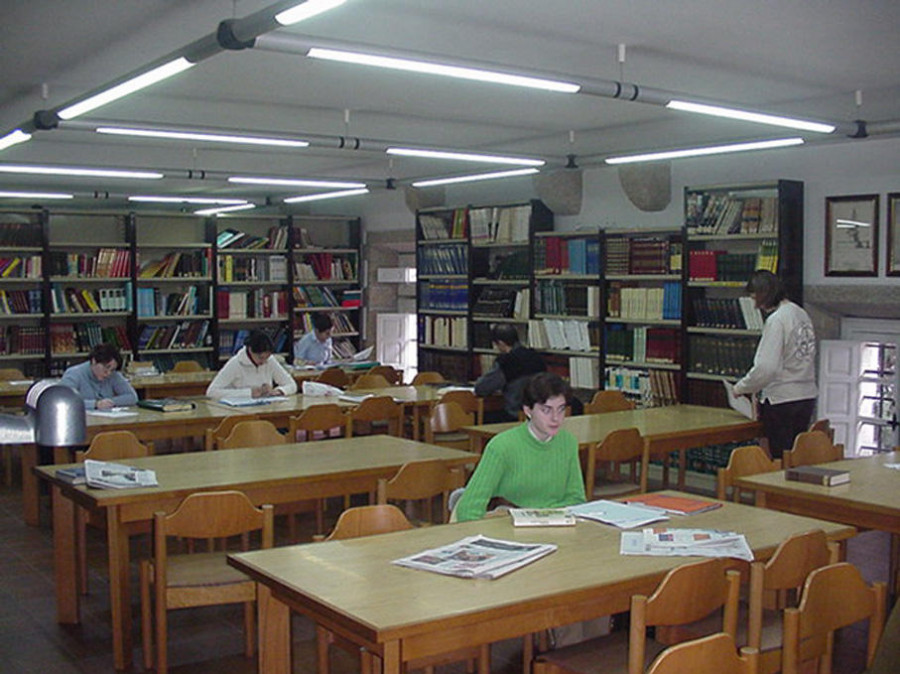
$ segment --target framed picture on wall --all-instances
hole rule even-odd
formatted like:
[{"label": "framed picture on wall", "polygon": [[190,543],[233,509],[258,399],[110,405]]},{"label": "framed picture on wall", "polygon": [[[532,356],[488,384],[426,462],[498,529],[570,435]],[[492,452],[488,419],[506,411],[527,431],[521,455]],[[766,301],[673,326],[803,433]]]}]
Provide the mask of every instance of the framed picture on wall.
[{"label": "framed picture on wall", "polygon": [[877,194],[849,196],[826,197],[826,235],[825,276],[877,276],[878,249],[879,198]]},{"label": "framed picture on wall", "polygon": [[888,207],[888,218],[887,223],[888,233],[886,274],[893,276],[900,276],[900,193],[892,193],[887,195]]}]

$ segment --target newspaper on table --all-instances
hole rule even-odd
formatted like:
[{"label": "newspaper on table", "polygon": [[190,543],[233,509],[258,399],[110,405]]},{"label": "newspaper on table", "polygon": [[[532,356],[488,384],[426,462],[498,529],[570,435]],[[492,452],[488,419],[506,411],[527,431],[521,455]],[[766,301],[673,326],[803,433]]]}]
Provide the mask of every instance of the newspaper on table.
[{"label": "newspaper on table", "polygon": [[680,529],[661,527],[648,527],[638,532],[622,531],[619,554],[626,555],[674,556],[729,557],[741,559],[750,562],[754,557],[744,535],[733,532],[703,529]]},{"label": "newspaper on table", "polygon": [[343,395],[344,391],[340,388],[321,382],[303,381],[301,390],[303,395],[318,396],[328,396],[335,397]]},{"label": "newspaper on table", "polygon": [[276,396],[261,396],[256,398],[248,397],[226,397],[219,399],[219,403],[234,407],[244,407],[264,405],[276,402],[283,402],[289,399],[285,396],[274,395]]},{"label": "newspaper on table", "polygon": [[118,418],[129,417],[138,415],[138,410],[131,408],[122,406],[120,407],[114,407],[106,409],[94,409],[86,410],[87,415],[110,418]]},{"label": "newspaper on table", "polygon": [[496,578],[528,564],[555,551],[558,546],[551,544],[521,543],[490,538],[482,535],[476,535],[464,538],[454,543],[393,561],[396,565],[466,578]]},{"label": "newspaper on table", "polygon": [[91,460],[84,460],[85,480],[87,486],[97,488],[136,488],[158,486],[155,471],[111,462]]},{"label": "newspaper on table", "polygon": [[593,520],[612,525],[624,529],[629,529],[640,526],[644,526],[650,523],[670,519],[666,513],[656,508],[649,508],[608,500],[597,500],[566,508],[570,513],[580,518]]}]

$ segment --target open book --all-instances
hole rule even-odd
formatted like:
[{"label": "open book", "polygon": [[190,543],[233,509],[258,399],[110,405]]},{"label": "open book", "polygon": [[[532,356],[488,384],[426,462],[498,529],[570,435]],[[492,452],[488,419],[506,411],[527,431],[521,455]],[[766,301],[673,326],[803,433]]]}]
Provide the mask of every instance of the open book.
[{"label": "open book", "polygon": [[454,543],[396,560],[392,563],[402,566],[465,578],[496,578],[528,564],[555,551],[558,546],[550,544],[534,544],[494,539],[479,535],[464,538]]},{"label": "open book", "polygon": [[575,516],[569,513],[566,508],[535,508],[531,509],[521,508],[512,508],[508,511],[512,519],[514,526],[518,527],[527,526],[573,526],[577,523]]},{"label": "open book", "polygon": [[263,396],[256,398],[232,398],[228,397],[219,399],[219,402],[226,405],[234,407],[243,407],[263,405],[269,404],[275,402],[280,402],[288,400],[286,396]]}]

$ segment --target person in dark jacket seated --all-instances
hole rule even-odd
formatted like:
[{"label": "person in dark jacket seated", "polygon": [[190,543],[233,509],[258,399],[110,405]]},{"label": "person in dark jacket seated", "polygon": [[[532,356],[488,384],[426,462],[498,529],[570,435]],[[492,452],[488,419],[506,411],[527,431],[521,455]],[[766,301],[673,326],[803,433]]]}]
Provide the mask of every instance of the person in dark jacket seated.
[{"label": "person in dark jacket seated", "polygon": [[504,409],[485,412],[485,423],[517,421],[519,412],[522,407],[522,397],[524,388],[531,376],[548,370],[543,358],[535,351],[520,344],[518,333],[514,325],[504,323],[494,325],[491,330],[491,338],[493,346],[499,353],[491,369],[479,377],[475,384],[475,394],[484,397],[502,390],[504,398]]}]

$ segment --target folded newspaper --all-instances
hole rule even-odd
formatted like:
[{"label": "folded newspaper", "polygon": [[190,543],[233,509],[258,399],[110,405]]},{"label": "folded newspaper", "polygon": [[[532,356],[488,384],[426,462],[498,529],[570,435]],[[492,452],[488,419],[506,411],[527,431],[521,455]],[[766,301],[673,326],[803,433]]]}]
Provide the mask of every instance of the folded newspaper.
[{"label": "folded newspaper", "polygon": [[684,529],[661,527],[649,527],[637,532],[622,531],[619,554],[626,555],[674,556],[732,557],[751,562],[755,559],[744,535],[733,532],[703,529]]},{"label": "folded newspaper", "polygon": [[134,488],[158,486],[155,471],[111,462],[91,460],[84,460],[85,481],[88,487],[121,489],[122,488]]},{"label": "folded newspaper", "polygon": [[654,522],[668,519],[668,514],[655,508],[649,508],[608,500],[599,500],[568,507],[568,512],[580,518],[589,519],[616,526],[623,529],[628,529],[649,524]]},{"label": "folded newspaper", "polygon": [[483,578],[494,579],[530,563],[555,551],[558,546],[551,544],[533,544],[495,539],[479,535],[464,538],[454,543],[396,560],[392,563],[402,566],[465,578]]}]

